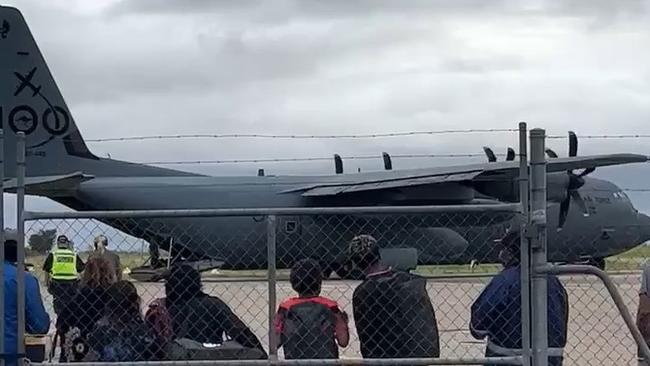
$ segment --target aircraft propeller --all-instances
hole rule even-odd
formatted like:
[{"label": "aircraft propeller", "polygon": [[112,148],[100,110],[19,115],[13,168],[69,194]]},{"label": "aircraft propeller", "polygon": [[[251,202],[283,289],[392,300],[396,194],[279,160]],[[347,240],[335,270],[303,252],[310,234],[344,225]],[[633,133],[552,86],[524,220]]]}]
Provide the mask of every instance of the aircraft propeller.
[{"label": "aircraft propeller", "polygon": [[[573,170],[568,170],[567,173],[569,178],[566,188],[566,195],[560,204],[560,208],[558,226],[558,230],[562,229],[565,223],[572,199],[575,200],[581,211],[587,214],[587,210],[584,201],[578,192],[578,189],[583,186],[585,182],[583,178],[594,171],[596,170],[593,168],[588,168],[578,174],[574,173]],[[577,156],[578,148],[578,140],[577,136],[573,131],[569,131],[569,157],[573,157]],[[546,151],[547,156],[552,159],[559,157],[552,149],[548,148]]]},{"label": "aircraft propeller", "polygon": [[[496,162],[497,158],[492,149],[484,145],[483,149],[488,159],[488,162]],[[516,154],[514,149],[510,147],[507,147],[506,161],[514,161]]]}]

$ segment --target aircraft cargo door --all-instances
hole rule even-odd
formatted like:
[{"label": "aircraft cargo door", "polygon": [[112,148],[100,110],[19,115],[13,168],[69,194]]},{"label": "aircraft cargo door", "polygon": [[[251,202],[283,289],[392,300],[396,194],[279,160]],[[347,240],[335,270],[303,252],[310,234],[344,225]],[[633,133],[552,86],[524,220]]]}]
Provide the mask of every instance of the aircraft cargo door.
[{"label": "aircraft cargo door", "polygon": [[276,243],[277,257],[278,259],[277,266],[286,268],[291,265],[297,260],[307,257],[311,254],[304,251],[305,244],[301,240],[302,233],[301,216],[277,216],[276,237],[277,245]]}]

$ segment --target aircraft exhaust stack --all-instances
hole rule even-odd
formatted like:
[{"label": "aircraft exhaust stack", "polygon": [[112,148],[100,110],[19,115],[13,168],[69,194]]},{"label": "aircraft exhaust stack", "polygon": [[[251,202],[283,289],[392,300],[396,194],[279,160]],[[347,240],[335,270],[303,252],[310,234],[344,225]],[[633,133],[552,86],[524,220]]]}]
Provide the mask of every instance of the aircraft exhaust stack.
[{"label": "aircraft exhaust stack", "polygon": [[264,169],[258,169],[258,171],[257,175],[261,177],[264,176],[265,176],[265,172]]}]

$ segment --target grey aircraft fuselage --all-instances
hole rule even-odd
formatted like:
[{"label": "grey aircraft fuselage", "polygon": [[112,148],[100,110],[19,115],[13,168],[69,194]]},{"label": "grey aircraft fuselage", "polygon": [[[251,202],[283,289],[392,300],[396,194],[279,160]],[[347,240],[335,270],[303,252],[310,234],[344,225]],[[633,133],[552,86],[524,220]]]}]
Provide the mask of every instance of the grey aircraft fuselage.
[{"label": "grey aircraft fuselage", "polygon": [[[278,266],[285,267],[304,256],[314,256],[329,264],[340,261],[348,241],[361,231],[379,237],[384,247],[416,247],[420,264],[465,264],[475,260],[483,263],[496,262],[498,250],[492,241],[500,237],[508,226],[518,225],[522,218],[507,214],[456,213],[445,215],[353,215],[278,217]],[[77,210],[124,210],[279,207],[368,206],[382,205],[381,193],[362,198],[344,197],[326,201],[307,198],[297,194],[279,194],[285,190],[322,180],[328,177],[255,176],[247,177],[131,177],[97,178],[80,184],[74,195],[54,199]],[[548,254],[551,261],[569,262],[587,258],[602,258],[622,252],[650,239],[650,219],[637,211],[623,191],[608,181],[585,177],[585,184],[577,191],[585,203],[586,213],[576,203],[570,207],[563,230],[557,230],[559,202],[548,201]],[[224,268],[241,269],[257,269],[266,267],[266,224],[261,217],[223,217],[125,220],[109,220],[105,222],[129,234],[156,242],[161,248],[168,249],[168,238],[174,238],[174,251],[188,257],[207,257],[224,260]],[[548,173],[549,199],[553,200],[555,182],[564,180],[563,173]],[[419,200],[417,204],[428,204],[427,200]],[[408,201],[391,205],[413,204]]]}]

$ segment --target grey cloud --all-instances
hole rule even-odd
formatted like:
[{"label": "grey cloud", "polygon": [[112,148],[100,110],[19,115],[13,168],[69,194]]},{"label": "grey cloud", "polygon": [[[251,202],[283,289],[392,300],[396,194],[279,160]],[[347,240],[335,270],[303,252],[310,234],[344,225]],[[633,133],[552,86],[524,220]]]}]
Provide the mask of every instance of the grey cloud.
[{"label": "grey cloud", "polygon": [[258,16],[262,14],[278,19],[286,19],[292,16],[313,17],[346,17],[362,15],[366,16],[378,12],[401,12],[428,11],[432,12],[460,10],[473,10],[495,8],[500,8],[503,1],[486,3],[478,0],[461,0],[452,2],[440,0],[414,0],[402,2],[387,0],[337,0],[329,1],[307,0],[284,0],[271,2],[257,0],[223,1],[200,0],[191,2],[179,0],[160,1],[156,0],[123,0],[110,9],[109,13],[113,15],[124,15],[134,13],[142,13],[165,14],[173,13],[190,14],[220,13],[227,14],[237,14],[246,13],[259,20]]},{"label": "grey cloud", "polygon": [[[122,9],[123,14],[81,15],[34,2],[25,14],[86,138],[134,135],[243,132],[312,134],[469,128],[513,128],[520,119],[555,134],[564,134],[570,128],[581,134],[645,132],[650,114],[650,86],[646,67],[650,54],[641,47],[649,42],[644,24],[612,24],[597,34],[586,33],[583,22],[570,17],[598,18],[596,10],[550,8],[548,4],[526,12],[512,1],[490,6],[475,6],[471,1],[438,6],[436,2],[275,2],[125,2],[110,10]],[[383,150],[392,153],[480,153],[483,145],[492,145],[497,153],[517,143],[513,134],[451,135],[399,139],[302,141],[234,140],[203,140],[101,144],[89,144],[94,152],[133,161],[294,157],[344,155],[379,155]],[[259,166],[274,174],[328,174],[333,169],[330,161],[288,164],[251,164],[177,167],[202,173],[254,175]],[[648,153],[646,140],[580,141],[580,154],[627,151]],[[405,168],[484,161],[483,157],[468,159],[427,159],[395,160],[395,167]],[[369,161],[345,161],[346,171],[382,169],[380,159]],[[548,140],[548,145],[565,155],[566,140]],[[611,175],[626,185],[620,172]]]},{"label": "grey cloud", "polygon": [[537,1],[500,0],[496,1],[464,0],[451,1],[437,0],[414,0],[404,1],[382,0],[334,0],[330,1],[308,0],[263,1],[259,0],[225,1],[200,0],[194,1],[172,0],[123,0],[109,9],[108,16],[120,16],[132,14],[150,14],[165,15],[169,14],[202,15],[207,13],[221,15],[225,17],[244,16],[257,22],[286,22],[296,18],[328,19],[335,18],[351,18],[394,15],[399,16],[411,16],[424,14],[443,18],[450,15],[509,15],[514,16],[539,15],[559,17],[582,17],[591,19],[593,27],[598,28],[608,26],[616,22],[637,21],[648,15],[648,2],[641,0],[631,0],[613,1],[603,0]]}]

